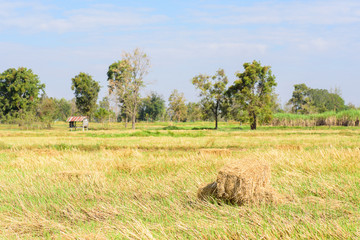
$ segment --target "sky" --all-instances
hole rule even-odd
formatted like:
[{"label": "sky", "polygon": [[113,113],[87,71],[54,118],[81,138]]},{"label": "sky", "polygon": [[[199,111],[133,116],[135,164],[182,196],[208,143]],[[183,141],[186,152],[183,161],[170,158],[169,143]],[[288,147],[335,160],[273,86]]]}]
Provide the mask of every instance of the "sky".
[{"label": "sky", "polygon": [[282,103],[286,103],[291,97],[294,84],[304,83],[312,88],[332,89],[340,88],[345,102],[360,106],[360,78],[358,73],[360,68],[360,0],[304,0],[300,1],[284,0],[272,1],[242,0],[188,0],[176,1],[144,0],[140,1],[106,0],[22,0],[0,0],[0,73],[9,68],[25,67],[30,68],[39,76],[41,82],[46,84],[46,94],[51,97],[71,99],[75,96],[71,88],[71,78],[82,72],[90,74],[102,87],[99,97],[107,96],[107,69],[114,62],[120,60],[124,51],[130,52],[139,47],[150,56],[151,64],[150,72],[144,79],[147,84],[142,93],[143,97],[154,90],[166,99],[175,88],[184,93],[187,101],[199,101],[198,92],[190,82],[195,75],[202,74],[213,75],[220,68],[224,69],[231,85],[236,78],[234,73],[243,71],[243,63],[255,60],[270,66],[278,84],[276,91]]}]

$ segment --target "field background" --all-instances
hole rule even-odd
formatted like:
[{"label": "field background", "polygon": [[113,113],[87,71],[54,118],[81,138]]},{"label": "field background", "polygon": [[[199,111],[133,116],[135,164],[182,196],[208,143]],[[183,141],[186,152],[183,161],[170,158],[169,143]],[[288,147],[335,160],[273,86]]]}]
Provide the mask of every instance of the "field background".
[{"label": "field background", "polygon": [[[140,123],[135,131],[126,129],[120,124],[91,124],[92,130],[70,132],[65,123],[58,123],[50,130],[22,130],[14,125],[0,125],[0,238],[7,239],[206,239],[360,239],[360,127],[261,127],[255,131],[250,131],[248,126],[243,126],[233,123],[220,123],[218,131],[211,130],[213,123]],[[210,203],[197,200],[196,193],[200,185],[214,181],[218,170],[227,163],[243,159],[266,161],[272,167],[272,186],[279,192],[289,197],[291,201],[282,205],[236,206],[220,203]],[[202,149],[219,149],[208,153]]]}]

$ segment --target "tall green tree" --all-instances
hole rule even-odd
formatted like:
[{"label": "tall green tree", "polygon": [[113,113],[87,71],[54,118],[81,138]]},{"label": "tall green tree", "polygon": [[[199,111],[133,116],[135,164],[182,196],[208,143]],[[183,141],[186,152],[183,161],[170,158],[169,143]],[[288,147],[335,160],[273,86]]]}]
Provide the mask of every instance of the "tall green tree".
[{"label": "tall green tree", "polygon": [[340,111],[346,109],[345,102],[338,93],[339,91],[332,93],[325,89],[313,89],[309,87],[304,84],[295,84],[293,93],[292,97],[287,104],[293,107],[291,109],[293,113],[307,114],[314,113],[319,113],[327,111]]},{"label": "tall green tree", "polygon": [[304,84],[298,84],[294,85],[294,90],[292,94],[292,97],[287,104],[291,106],[291,111],[294,113],[305,114],[312,113],[314,108],[311,104],[310,94],[309,93],[311,89],[307,86]]},{"label": "tall green tree", "polygon": [[72,79],[72,84],[71,89],[74,90],[75,97],[76,101],[76,105],[81,114],[82,114],[91,118],[92,113],[95,111],[96,107],[96,103],[98,98],[98,94],[100,90],[100,87],[99,82],[96,81],[88,74],[81,72],[73,78]]},{"label": "tall green tree", "polygon": [[168,102],[169,102],[169,106],[168,110],[172,120],[178,121],[185,121],[187,116],[187,108],[185,102],[186,101],[183,93],[179,93],[175,88],[169,97]]},{"label": "tall green tree", "polygon": [[261,117],[264,119],[269,119],[272,113],[271,109],[273,105],[272,102],[272,96],[274,88],[277,84],[275,81],[275,77],[271,71],[270,66],[262,66],[258,61],[254,61],[251,63],[244,63],[243,66],[245,70],[241,73],[236,73],[237,79],[234,83],[229,89],[228,93],[237,101],[240,103],[244,110],[246,110],[248,114],[250,122],[250,126],[253,131],[257,128],[258,115],[266,115],[269,117]]},{"label": "tall green tree", "polygon": [[320,112],[321,113],[327,111],[338,111],[345,110],[346,106],[344,100],[338,94],[334,93],[330,93],[328,90],[324,89],[310,89],[309,92],[310,104],[314,106],[316,110],[316,112]]},{"label": "tall green tree", "polygon": [[218,129],[218,118],[221,113],[223,103],[225,102],[225,94],[227,90],[226,86],[228,82],[228,79],[223,69],[219,69],[214,76],[202,75],[198,75],[193,78],[192,82],[195,87],[200,90],[200,97],[202,97],[203,108],[210,111],[213,115],[215,120],[215,129]]},{"label": "tall green tree", "polygon": [[163,117],[163,115],[165,111],[165,100],[159,95],[153,92],[151,94],[141,100],[141,103],[139,107],[139,120],[144,121],[155,121],[159,120],[162,115]]},{"label": "tall green tree", "polygon": [[150,66],[150,61],[148,56],[144,52],[137,48],[132,52],[125,52],[123,55],[122,60],[116,62],[110,65],[107,73],[109,86],[109,90],[110,94],[114,93],[118,96],[118,100],[121,106],[121,110],[125,115],[126,121],[129,116],[132,122],[132,129],[135,129],[135,125],[138,106],[140,102],[140,91],[144,86],[144,78],[147,73]]},{"label": "tall green tree", "polygon": [[6,70],[0,74],[0,115],[9,115],[16,115],[19,111],[24,112],[30,111],[35,112],[35,108],[40,100],[40,94],[44,92],[45,85],[40,83],[39,77],[33,73],[31,69],[21,67],[17,69],[11,68]]}]

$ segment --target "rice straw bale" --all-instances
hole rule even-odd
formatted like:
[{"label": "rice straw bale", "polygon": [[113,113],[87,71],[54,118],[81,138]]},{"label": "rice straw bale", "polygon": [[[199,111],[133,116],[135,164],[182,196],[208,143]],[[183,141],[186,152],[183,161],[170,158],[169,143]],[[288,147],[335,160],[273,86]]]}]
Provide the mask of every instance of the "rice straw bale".
[{"label": "rice straw bale", "polygon": [[215,182],[198,189],[198,198],[204,200],[207,198],[212,196],[230,203],[240,205],[249,204],[272,203],[278,203],[282,201],[282,196],[275,191],[270,184],[271,174],[270,165],[256,161],[248,160],[243,160],[224,166],[219,172]]},{"label": "rice straw bale", "polygon": [[216,195],[217,185],[216,181],[209,184],[206,184],[198,189],[197,196],[199,199],[203,200],[207,200],[212,198],[216,198]]}]

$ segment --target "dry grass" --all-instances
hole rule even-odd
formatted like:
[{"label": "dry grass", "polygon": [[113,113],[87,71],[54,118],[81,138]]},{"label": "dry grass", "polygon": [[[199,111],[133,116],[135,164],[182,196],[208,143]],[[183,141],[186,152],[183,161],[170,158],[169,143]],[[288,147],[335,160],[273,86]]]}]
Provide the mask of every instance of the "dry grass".
[{"label": "dry grass", "polygon": [[[0,239],[203,239],[360,239],[360,194],[359,130],[336,129],[305,130],[297,129],[223,132],[208,131],[197,137],[178,137],[166,136],[102,138],[105,134],[132,132],[120,128],[116,130],[93,131],[91,136],[81,132],[70,133],[60,128],[52,131],[28,131],[0,130],[0,135],[5,145],[0,150]],[[271,167],[271,184],[276,191],[292,199],[280,205],[249,205],[215,204],[197,200],[196,194],[199,184],[213,181],[222,167],[239,159],[255,159]],[[200,149],[231,149],[230,154],[214,153],[199,154]],[[260,185],[268,183],[268,177],[256,179]],[[192,134],[197,130],[187,130]]]},{"label": "dry grass", "polygon": [[209,148],[211,149],[201,149],[199,150],[199,154],[207,156],[206,155],[226,156],[227,156],[231,155],[231,151],[228,149],[215,149]]}]

